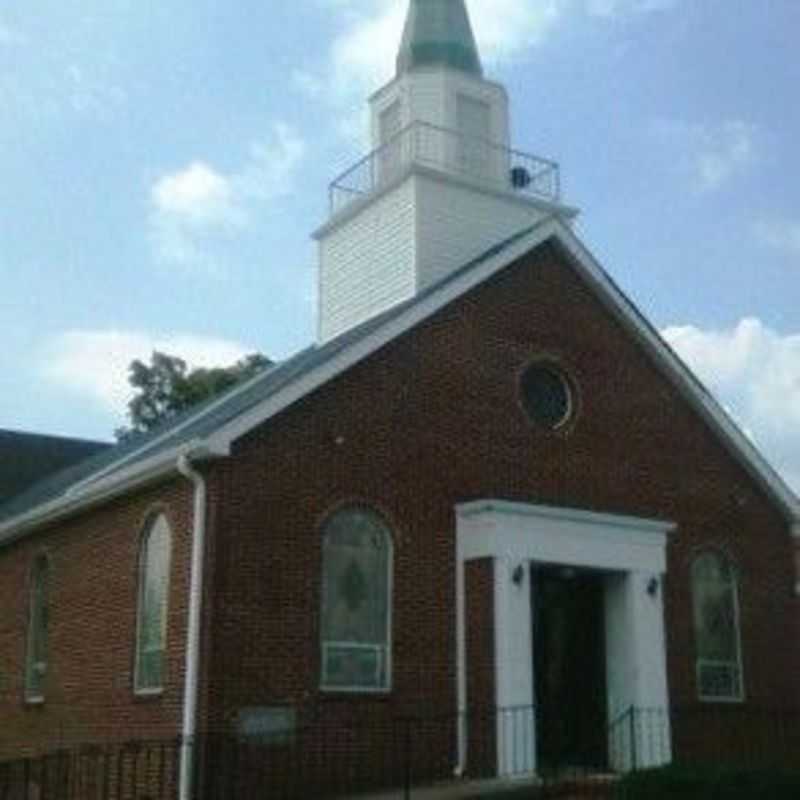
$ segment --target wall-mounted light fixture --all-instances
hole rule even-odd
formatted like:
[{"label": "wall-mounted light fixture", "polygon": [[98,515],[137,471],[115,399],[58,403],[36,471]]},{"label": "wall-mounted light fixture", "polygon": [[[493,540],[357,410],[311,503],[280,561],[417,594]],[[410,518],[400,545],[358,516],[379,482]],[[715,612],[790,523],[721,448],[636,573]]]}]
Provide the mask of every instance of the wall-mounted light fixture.
[{"label": "wall-mounted light fixture", "polygon": [[650,597],[655,597],[658,592],[660,584],[659,578],[654,576],[649,580],[647,587],[647,592]]},{"label": "wall-mounted light fixture", "polygon": [[523,583],[525,574],[525,569],[524,565],[520,562],[514,570],[512,574],[512,581],[515,586],[519,586]]}]

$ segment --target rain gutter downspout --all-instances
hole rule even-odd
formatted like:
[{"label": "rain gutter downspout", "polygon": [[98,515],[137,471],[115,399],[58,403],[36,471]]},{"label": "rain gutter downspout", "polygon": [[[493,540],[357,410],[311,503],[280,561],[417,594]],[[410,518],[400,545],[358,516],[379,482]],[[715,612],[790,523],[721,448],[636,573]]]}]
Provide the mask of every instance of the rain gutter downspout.
[{"label": "rain gutter downspout", "polygon": [[178,457],[176,466],[179,473],[194,485],[194,504],[188,623],[185,668],[183,714],[181,738],[179,785],[179,800],[191,800],[197,727],[197,709],[198,703],[201,618],[204,584],[205,546],[207,523],[207,490],[205,478],[191,465],[191,452],[185,452]]}]

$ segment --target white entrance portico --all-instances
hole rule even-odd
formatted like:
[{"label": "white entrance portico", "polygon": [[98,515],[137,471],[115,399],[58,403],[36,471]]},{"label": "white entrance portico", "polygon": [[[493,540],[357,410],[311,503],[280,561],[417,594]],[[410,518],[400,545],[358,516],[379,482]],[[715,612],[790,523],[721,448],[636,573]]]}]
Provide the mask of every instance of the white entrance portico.
[{"label": "white entrance portico", "polygon": [[[457,506],[457,670],[459,713],[459,767],[464,770],[469,764],[468,742],[469,708],[465,569],[471,561],[490,560],[493,579],[494,649],[497,773],[499,777],[537,772],[537,724],[534,664],[534,610],[532,604],[531,581],[536,580],[533,565],[591,570],[602,576],[607,716],[610,724],[632,709],[669,710],[663,600],[667,536],[675,527],[673,523],[495,500],[481,500]],[[654,738],[651,722],[647,730],[637,728],[636,719],[608,744],[608,759],[610,767],[623,771],[631,767],[634,756],[637,766],[655,766],[671,760],[668,713],[660,713],[657,718],[661,729]]]}]

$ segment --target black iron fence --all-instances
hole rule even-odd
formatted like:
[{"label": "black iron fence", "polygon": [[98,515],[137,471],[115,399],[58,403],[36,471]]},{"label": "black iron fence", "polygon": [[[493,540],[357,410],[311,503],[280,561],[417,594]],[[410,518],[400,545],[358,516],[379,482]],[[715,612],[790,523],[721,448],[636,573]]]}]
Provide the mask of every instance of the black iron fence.
[{"label": "black iron fence", "polygon": [[[0,762],[0,800],[177,800],[182,757],[193,763],[192,800],[295,800],[368,796],[423,799],[460,787],[459,797],[480,797],[486,782],[509,781],[509,797],[614,798],[616,775],[668,763],[768,768],[800,768],[800,713],[714,706],[672,710],[631,708],[612,718],[581,723],[573,732],[529,707],[393,717],[344,705],[332,709],[311,709],[293,725],[281,731],[243,736],[204,734],[191,741],[141,741],[84,746],[28,758]],[[546,721],[553,731],[542,730]]]},{"label": "black iron fence", "polygon": [[179,739],[165,741],[132,741],[81,746],[52,753],[0,763],[0,800],[172,800],[177,797],[178,773],[182,745]]}]

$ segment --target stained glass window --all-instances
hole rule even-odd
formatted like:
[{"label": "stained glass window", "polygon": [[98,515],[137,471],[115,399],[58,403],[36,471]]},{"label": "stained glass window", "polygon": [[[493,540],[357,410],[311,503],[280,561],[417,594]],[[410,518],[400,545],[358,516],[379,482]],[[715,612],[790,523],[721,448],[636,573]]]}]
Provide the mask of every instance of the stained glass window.
[{"label": "stained glass window", "polygon": [[324,530],[321,621],[322,637],[322,684],[324,688],[343,690],[387,690],[390,682],[390,652],[389,631],[392,540],[387,527],[376,514],[366,509],[350,508],[336,513],[328,522]]},{"label": "stained glass window", "polygon": [[704,553],[695,560],[692,569],[694,623],[696,646],[696,666],[700,699],[711,700],[741,700],[743,696],[739,618],[738,582],[734,568],[728,559],[717,553]]},{"label": "stained glass window", "polygon": [[142,540],[140,559],[139,592],[139,604],[135,682],[137,692],[157,691],[163,688],[167,629],[167,612],[171,555],[171,534],[167,519],[160,514],[150,525]]},{"label": "stained glass window", "polygon": [[31,574],[28,640],[25,682],[25,693],[27,701],[40,701],[44,699],[48,662],[49,595],[50,587],[50,567],[47,558],[42,556],[35,561]]}]

